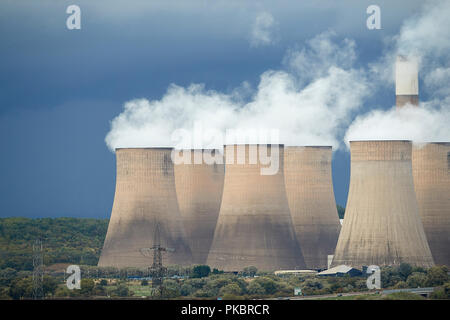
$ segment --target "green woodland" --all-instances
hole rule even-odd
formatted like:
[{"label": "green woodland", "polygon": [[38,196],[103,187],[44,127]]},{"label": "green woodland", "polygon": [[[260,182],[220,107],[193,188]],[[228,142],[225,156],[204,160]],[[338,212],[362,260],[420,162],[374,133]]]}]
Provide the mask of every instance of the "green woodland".
[{"label": "green woodland", "polygon": [[[357,299],[425,299],[416,294],[404,292],[382,295],[366,288],[366,277],[320,277],[313,275],[289,275],[277,276],[272,273],[258,271],[255,267],[249,266],[238,274],[228,273],[202,265],[190,267],[168,266],[164,282],[163,297],[159,296],[159,291],[152,289],[148,270],[132,268],[119,270],[112,268],[101,268],[96,266],[107,229],[108,219],[56,218],[31,219],[27,218],[0,218],[0,299],[31,299],[33,290],[32,271],[32,248],[34,240],[38,238],[42,239],[44,246],[44,259],[45,273],[43,281],[43,289],[46,299],[69,299],[88,298],[93,299],[120,298],[209,299],[247,299],[292,297],[295,288],[301,288],[304,296],[331,295],[335,296],[321,298],[342,300]],[[450,299],[450,286],[449,271],[446,267],[438,266],[427,269],[414,267],[407,264],[402,264],[397,267],[385,267],[381,269],[382,288],[396,289],[424,287],[436,287],[431,299]],[[82,277],[80,290],[70,290],[66,288],[64,270],[70,264],[80,265]],[[352,296],[345,295],[354,292],[359,293]]]},{"label": "green woodland", "polygon": [[97,263],[106,233],[109,219],[56,218],[43,218],[39,219],[23,218],[17,218],[0,218],[0,269],[11,268],[20,271],[33,269],[32,260],[32,248],[34,240],[39,238],[42,239],[45,250],[44,261],[45,266],[57,263],[66,263],[88,265],[96,265]]}]

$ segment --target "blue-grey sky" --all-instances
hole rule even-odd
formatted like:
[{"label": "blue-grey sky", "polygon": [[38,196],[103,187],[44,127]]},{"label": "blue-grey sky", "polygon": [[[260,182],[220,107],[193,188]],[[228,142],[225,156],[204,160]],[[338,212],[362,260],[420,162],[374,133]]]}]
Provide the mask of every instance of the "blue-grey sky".
[{"label": "blue-grey sky", "polygon": [[[228,93],[246,81],[254,87],[258,85],[261,74],[270,69],[281,69],[287,51],[304,46],[305,42],[326,31],[335,31],[337,41],[347,38],[355,40],[357,55],[354,68],[362,68],[377,60],[385,51],[387,38],[398,33],[404,20],[419,12],[422,1],[282,1],[223,1],[219,0],[137,1],[113,1],[1,0],[0,8],[0,217],[15,216],[44,217],[66,216],[89,217],[109,217],[114,195],[115,179],[115,157],[103,141],[110,128],[110,121],[122,112],[124,103],[136,98],[156,100],[164,96],[169,85],[173,83],[184,87],[194,83],[203,83],[207,89]],[[334,153],[333,172],[335,195],[338,204],[345,205],[350,171],[349,153],[344,148]],[[371,108],[389,108],[395,103],[394,87],[387,86],[366,100],[362,112]],[[81,30],[67,30],[66,25],[66,7],[72,3],[81,7]],[[381,30],[368,30],[366,26],[366,9],[372,3],[381,7]],[[267,27],[269,40],[255,30],[255,21],[261,13],[268,13],[274,20]]]}]

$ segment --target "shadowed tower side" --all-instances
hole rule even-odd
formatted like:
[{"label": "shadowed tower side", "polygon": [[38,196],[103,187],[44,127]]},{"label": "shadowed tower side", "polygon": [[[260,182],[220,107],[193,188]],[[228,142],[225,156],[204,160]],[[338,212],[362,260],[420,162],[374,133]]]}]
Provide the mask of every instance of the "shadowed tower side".
[{"label": "shadowed tower side", "polygon": [[302,253],[294,232],[285,190],[283,169],[284,163],[284,149],[282,145],[276,148],[267,145],[267,153],[272,157],[272,161],[278,161],[278,169],[276,173],[271,175],[261,175],[261,168],[269,167],[263,164],[260,156],[253,163],[251,154],[263,152],[266,145],[226,145],[224,155],[226,160],[224,185],[223,194],[219,217],[208,259],[207,264],[213,267],[227,271],[238,271],[249,266],[256,266],[259,270],[270,271],[284,269],[304,268],[305,264]]},{"label": "shadowed tower side", "polygon": [[327,257],[334,254],[341,226],[339,220],[334,195],[331,170],[332,148],[328,146],[317,146],[312,147],[285,147],[285,164],[284,168],[286,191],[295,232],[300,244],[307,268],[320,269],[327,268]]},{"label": "shadowed tower side", "polygon": [[450,266],[450,142],[444,142],[440,143],[428,143],[424,145],[418,145],[413,147],[412,163],[415,188],[420,213],[430,249],[436,264]]},{"label": "shadowed tower side", "polygon": [[411,163],[412,145],[411,141],[351,141],[350,145],[351,149],[351,170],[350,185],[345,217],[332,264],[334,266],[345,264],[355,267],[374,265],[382,266],[391,265],[398,265],[403,262],[418,266],[429,267],[433,265],[433,261],[419,214],[414,188]]},{"label": "shadowed tower side", "polygon": [[[129,148],[125,149],[116,149],[116,161],[117,165],[116,188],[113,207],[106,237],[98,266],[111,266],[120,268],[127,267],[148,267],[151,263],[148,258],[141,254],[141,249],[158,245],[175,249],[174,252],[168,252],[164,259],[167,265],[173,264],[188,265],[192,262],[191,252],[186,240],[183,229],[176,196],[173,164],[171,158],[171,148]],[[154,231],[157,223],[160,243],[154,244]]]},{"label": "shadowed tower side", "polygon": [[[219,213],[222,196],[224,179],[224,172],[223,155],[215,153],[215,150],[178,150],[181,156],[186,155],[189,161],[188,163],[174,164],[177,197],[181,215],[183,219],[187,240],[190,246],[195,264],[205,264],[213,238],[216,225]],[[203,158],[203,154],[219,159],[218,163],[207,164]]]}]

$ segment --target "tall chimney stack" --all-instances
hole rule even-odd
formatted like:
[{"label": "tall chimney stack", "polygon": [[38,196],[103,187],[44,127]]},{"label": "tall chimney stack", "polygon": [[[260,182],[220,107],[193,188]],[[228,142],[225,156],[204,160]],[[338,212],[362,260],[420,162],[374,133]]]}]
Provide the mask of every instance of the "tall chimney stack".
[{"label": "tall chimney stack", "polygon": [[418,106],[419,102],[418,79],[418,62],[417,58],[413,57],[409,57],[398,55],[396,61],[396,107],[402,107],[407,104]]}]

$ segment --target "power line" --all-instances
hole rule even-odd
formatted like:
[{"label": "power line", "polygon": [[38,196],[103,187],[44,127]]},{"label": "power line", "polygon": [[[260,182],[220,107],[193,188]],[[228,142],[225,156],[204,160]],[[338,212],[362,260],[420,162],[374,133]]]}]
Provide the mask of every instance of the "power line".
[{"label": "power line", "polygon": [[153,246],[149,248],[143,248],[139,251],[145,256],[149,256],[151,251],[153,254],[153,263],[151,267],[149,267],[149,272],[152,276],[152,284],[153,292],[158,288],[160,297],[162,298],[164,289],[163,279],[167,272],[167,268],[163,264],[162,252],[172,252],[175,250],[172,248],[168,248],[161,246],[160,241],[160,228],[159,223],[155,223],[155,227],[154,236]]},{"label": "power line", "polygon": [[33,244],[33,299],[37,300],[38,299],[44,299],[43,282],[44,271],[43,260],[43,244],[41,239],[36,239]]}]

